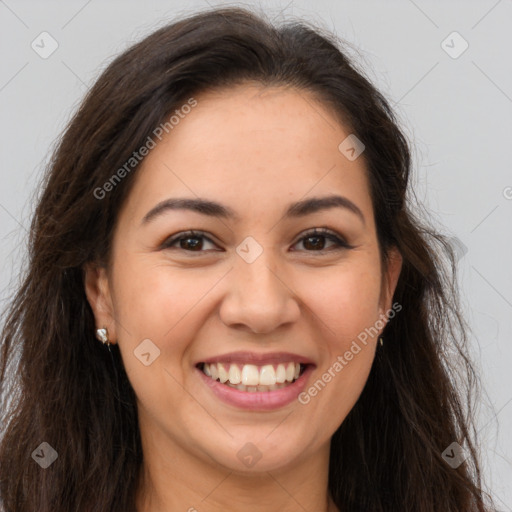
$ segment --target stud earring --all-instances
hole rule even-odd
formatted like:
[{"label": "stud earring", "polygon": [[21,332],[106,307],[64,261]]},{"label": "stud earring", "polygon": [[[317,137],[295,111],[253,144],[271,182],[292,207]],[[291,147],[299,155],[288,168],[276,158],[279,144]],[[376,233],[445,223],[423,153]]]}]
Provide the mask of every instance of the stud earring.
[{"label": "stud earring", "polygon": [[384,342],[383,337],[380,337],[379,339],[379,343],[382,348],[384,344]]},{"label": "stud earring", "polygon": [[107,328],[99,328],[97,329],[96,330],[96,338],[104,344],[110,345],[109,337],[108,336],[108,332]]}]

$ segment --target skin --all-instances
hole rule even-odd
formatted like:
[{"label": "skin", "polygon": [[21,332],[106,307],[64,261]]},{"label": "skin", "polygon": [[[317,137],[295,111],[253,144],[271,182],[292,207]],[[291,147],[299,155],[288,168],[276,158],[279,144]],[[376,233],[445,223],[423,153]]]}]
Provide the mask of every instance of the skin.
[{"label": "skin", "polygon": [[[98,327],[107,327],[111,343],[118,343],[128,376],[136,394],[144,455],[143,472],[136,498],[139,512],[172,510],[214,512],[236,508],[250,512],[335,511],[327,486],[330,439],[360,396],[373,362],[378,337],[369,338],[366,346],[305,406],[297,401],[275,411],[246,411],[221,402],[201,380],[194,363],[213,356],[239,350],[263,353],[286,351],[310,358],[316,365],[307,385],[312,384],[344,354],[358,335],[389,310],[401,267],[401,256],[393,250],[387,271],[381,268],[373,212],[363,156],[351,162],[337,148],[349,134],[329,110],[304,91],[244,84],[231,89],[197,95],[198,103],[146,157],[137,172],[136,181],[117,219],[110,268],[86,266],[85,288]],[[185,210],[168,211],[145,225],[140,223],[147,212],[165,198],[198,196],[228,205],[241,217],[238,221],[216,218]],[[285,209],[290,202],[333,194],[346,196],[362,210],[365,222],[347,209],[331,208],[300,218],[282,219]],[[355,248],[337,248],[329,239],[319,239],[326,249],[321,253],[313,240],[302,238],[308,230],[328,227]],[[176,242],[173,248],[160,248],[164,239],[191,229],[204,231],[207,238],[192,239],[200,249]],[[160,355],[147,367],[133,354],[137,346],[148,337],[160,349]],[[263,253],[249,265],[235,249],[249,235],[263,248]],[[248,441],[257,446],[263,457],[248,469],[236,455]]]}]

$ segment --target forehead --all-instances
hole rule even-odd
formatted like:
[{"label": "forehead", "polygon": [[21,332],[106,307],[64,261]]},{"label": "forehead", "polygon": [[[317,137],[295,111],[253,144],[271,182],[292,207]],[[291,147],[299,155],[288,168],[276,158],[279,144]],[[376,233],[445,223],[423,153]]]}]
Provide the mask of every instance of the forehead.
[{"label": "forehead", "polygon": [[147,208],[169,197],[193,196],[217,200],[228,205],[242,216],[249,215],[310,196],[317,196],[338,193],[348,197],[368,212],[371,208],[364,157],[350,161],[337,147],[351,134],[327,108],[306,91],[282,87],[266,87],[255,85],[242,85],[228,89],[211,91],[193,97],[197,103],[192,109],[188,108],[173,118],[173,125],[145,158],[138,170],[131,197],[141,207]]}]

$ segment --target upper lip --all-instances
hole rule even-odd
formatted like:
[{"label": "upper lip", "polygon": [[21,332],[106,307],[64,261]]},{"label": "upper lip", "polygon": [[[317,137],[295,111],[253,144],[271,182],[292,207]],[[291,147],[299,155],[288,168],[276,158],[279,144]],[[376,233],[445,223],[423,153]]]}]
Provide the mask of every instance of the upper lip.
[{"label": "upper lip", "polygon": [[314,364],[313,361],[306,357],[297,354],[285,352],[260,353],[245,351],[237,351],[211,357],[197,362],[197,364],[204,363],[227,363],[250,364],[257,364],[261,365],[268,364],[276,364],[288,362],[292,362],[305,364]]}]

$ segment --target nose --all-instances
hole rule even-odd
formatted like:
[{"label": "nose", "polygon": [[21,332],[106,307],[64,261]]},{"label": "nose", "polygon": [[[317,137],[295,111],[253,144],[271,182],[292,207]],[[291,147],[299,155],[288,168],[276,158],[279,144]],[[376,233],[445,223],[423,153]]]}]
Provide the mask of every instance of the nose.
[{"label": "nose", "polygon": [[254,333],[262,334],[271,332],[282,325],[296,322],[300,314],[300,306],[293,290],[292,283],[287,282],[284,272],[276,266],[270,250],[265,250],[253,263],[248,263],[241,258],[237,257],[233,269],[227,276],[228,291],[222,302],[219,314],[224,324],[232,328],[248,330]]}]

